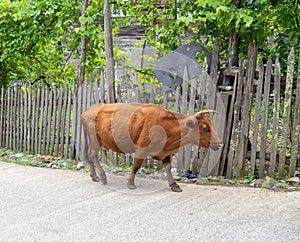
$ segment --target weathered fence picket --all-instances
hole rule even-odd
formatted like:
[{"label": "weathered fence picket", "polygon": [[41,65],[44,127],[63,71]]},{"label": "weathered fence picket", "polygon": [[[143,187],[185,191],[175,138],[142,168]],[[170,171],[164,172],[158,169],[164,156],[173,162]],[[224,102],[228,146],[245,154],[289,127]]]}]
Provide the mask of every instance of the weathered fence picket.
[{"label": "weathered fence picket", "polygon": [[0,108],[0,132],[1,130],[0,137],[0,147],[3,147],[4,133],[3,123],[5,115],[4,114],[5,103],[4,102],[4,88],[2,88],[1,91]]},{"label": "weathered fence picket", "polygon": [[33,104],[35,112],[34,114],[33,112],[33,117],[35,117],[34,123],[33,121],[32,124],[32,128],[34,131],[34,139],[32,139],[32,145],[33,153],[37,153],[37,149],[38,143],[35,141],[38,140],[39,125],[38,125],[40,117],[40,90],[39,88],[36,92],[37,94],[34,99],[35,101],[35,103]]},{"label": "weathered fence picket", "polygon": [[253,120],[252,124],[253,128],[253,133],[251,149],[250,165],[249,170],[249,175],[254,176],[256,161],[257,148],[259,131],[260,116],[261,104],[262,91],[264,79],[264,65],[262,61],[262,59],[259,63],[258,67],[259,71],[259,76],[257,86],[255,102],[255,107]]},{"label": "weathered fence picket", "polygon": [[41,149],[42,145],[41,145],[43,140],[42,137],[43,126],[44,114],[45,98],[45,88],[43,88],[38,90],[41,90],[41,105],[39,113],[40,117],[39,122],[38,121],[39,125],[38,138],[36,138],[36,141],[38,141],[36,145],[37,147],[37,154],[39,154],[41,153]]},{"label": "weathered fence picket", "polygon": [[295,171],[297,162],[297,158],[300,153],[299,149],[300,145],[300,54],[299,52],[298,65],[297,83],[296,90],[295,103],[294,110],[294,114],[293,125],[291,135],[291,157],[289,169],[289,175],[292,177]]},{"label": "weathered fence picket", "polygon": [[[208,109],[212,110],[216,110],[217,104],[216,106],[217,98],[217,90],[218,70],[219,50],[220,44],[220,40],[217,38],[214,43],[214,49],[212,55],[212,59],[210,69],[211,72],[207,82],[207,97],[206,104]],[[215,152],[211,152],[211,150],[209,150],[206,155],[204,162],[204,169],[202,169],[202,174],[208,175],[207,174],[214,176],[217,175],[219,167],[218,168],[219,162],[219,157],[215,156],[218,154]],[[216,125],[216,115],[215,117],[214,115],[213,120],[214,125]]]},{"label": "weathered fence picket", "polygon": [[27,98],[27,115],[26,113],[27,124],[26,129],[27,127],[27,138],[26,136],[27,144],[27,148],[28,152],[31,152],[31,149],[30,144],[32,131],[31,130],[31,120],[32,122],[31,116],[32,104],[31,100],[32,94],[32,90],[31,86],[28,87]]},{"label": "weathered fence picket", "polygon": [[[179,100],[181,101],[181,105],[178,106],[180,110],[181,113],[185,113],[185,115],[187,111],[188,99],[188,82],[189,78],[188,76],[187,67],[185,67],[183,77],[182,94],[181,100],[180,98]],[[177,164],[177,170],[180,175],[185,168],[186,168],[188,161],[185,159],[186,147],[184,147],[184,148],[180,150],[177,156],[178,161],[180,161]]]},{"label": "weathered fence picket", "polygon": [[[20,122],[20,118],[19,120],[20,114],[20,104],[19,106],[20,98],[20,88],[19,90],[16,86],[15,88],[16,92],[15,93],[15,106],[16,110],[15,114],[16,114],[15,120],[16,120],[14,124],[15,126],[15,141],[14,150],[19,150],[19,141],[20,135],[19,137],[20,131],[19,133]],[[0,104],[1,106],[1,101]],[[1,124],[0,126],[1,128]],[[1,148],[1,144],[0,146]]]},{"label": "weathered fence picket", "polygon": [[[65,139],[64,137],[65,142],[62,144],[65,144],[64,151],[64,157],[71,157],[71,153],[69,148],[70,136],[70,130],[72,129],[71,122],[71,109],[72,95],[71,90],[67,89],[68,95],[67,107],[66,116],[66,128],[64,132],[65,134]],[[63,153],[63,152],[61,153],[62,155]]]},{"label": "weathered fence picket", "polygon": [[11,128],[10,123],[12,114],[11,109],[11,97],[12,99],[11,87],[8,91],[8,101],[7,99],[8,106],[7,113],[8,115],[6,125],[7,125],[6,130],[8,135],[7,136],[7,141],[6,143],[9,148],[10,146],[10,126]]},{"label": "weathered fence picket", "polygon": [[46,98],[47,98],[45,111],[44,120],[44,132],[45,136],[43,136],[44,141],[43,144],[43,154],[49,154],[49,145],[50,135],[51,126],[52,102],[52,93],[47,87],[46,92]]},{"label": "weathered fence picket", "polygon": [[23,128],[23,138],[22,142],[23,150],[27,150],[27,104],[28,106],[27,101],[27,97],[28,95],[27,90],[26,92],[22,92],[24,98],[23,100],[23,104],[22,108],[23,110],[22,115],[23,113],[22,118],[22,122],[24,123]]},{"label": "weathered fence picket", "polygon": [[238,140],[239,145],[237,151],[237,162],[234,171],[234,176],[238,178],[243,177],[244,173],[245,163],[247,152],[247,146],[249,133],[250,117],[252,102],[253,84],[255,71],[256,67],[257,51],[257,47],[250,43],[248,49],[248,58],[247,63],[246,70],[245,84],[243,92],[243,102],[241,114],[241,120],[240,131],[239,135]]},{"label": "weathered fence picket", "polygon": [[238,145],[237,146],[238,140],[238,136],[240,132],[239,130],[240,124],[239,120],[240,120],[241,107],[243,95],[242,95],[245,78],[244,77],[244,63],[242,60],[239,66],[240,66],[238,72],[238,81],[237,92],[234,111],[233,125],[231,131],[231,137],[230,141],[228,157],[228,161],[226,173],[226,177],[229,178],[233,176],[234,169],[237,165],[238,161],[237,157]]},{"label": "weathered fence picket", "polygon": [[[206,73],[202,73],[202,74],[199,79],[199,88],[197,88],[198,93],[200,97],[199,105],[199,109],[202,110],[207,103],[208,92],[209,88],[208,87],[210,80],[210,76]],[[199,153],[197,165],[197,171],[196,175],[198,173],[200,177],[205,177],[207,173],[208,165],[207,166],[208,160],[208,150],[201,147],[200,149],[199,147]]]},{"label": "weathered fence picket", "polygon": [[227,117],[226,129],[224,130],[225,132],[223,142],[224,140],[224,145],[223,152],[220,163],[220,173],[223,174],[224,174],[225,170],[225,166],[228,155],[228,151],[230,143],[231,131],[233,122],[234,110],[234,104],[237,92],[237,90],[238,76],[236,72],[235,75],[232,93],[230,102],[229,111]]},{"label": "weathered fence picket", "polygon": [[261,123],[262,124],[260,140],[260,159],[259,172],[259,176],[260,178],[264,178],[265,174],[264,175],[265,170],[266,148],[267,139],[268,119],[269,98],[270,90],[271,77],[272,67],[272,63],[270,58],[267,63],[265,78],[264,86],[263,99],[263,107]]},{"label": "weathered fence picket", "polygon": [[[20,100],[20,113],[19,120],[20,124],[23,124],[23,93],[21,89],[20,92],[19,96]],[[20,125],[20,133],[19,146],[19,150],[25,150],[25,148],[23,148],[23,134],[24,136],[23,131],[23,125]]]},{"label": "weathered fence picket", "polygon": [[275,65],[274,87],[273,94],[273,106],[274,104],[273,111],[272,130],[271,153],[269,167],[269,168],[268,172],[270,177],[274,177],[274,174],[276,165],[278,141],[278,131],[279,121],[280,101],[280,67],[279,60],[280,59],[276,58]]},{"label": "weathered fence picket", "polygon": [[48,116],[48,112],[49,100],[49,90],[48,88],[44,88],[45,97],[44,100],[45,102],[43,116],[43,120],[41,121],[43,129],[43,134],[41,138],[42,144],[43,144],[42,149],[42,154],[44,154],[46,153],[46,149],[47,133]]},{"label": "weathered fence picket", "polygon": [[286,87],[285,91],[284,108],[282,128],[282,136],[280,150],[279,157],[279,161],[278,176],[281,180],[284,176],[284,171],[286,159],[286,153],[290,124],[290,112],[291,108],[292,90],[293,85],[294,67],[295,60],[294,56],[294,48],[292,48],[288,57],[287,68],[287,72]]}]

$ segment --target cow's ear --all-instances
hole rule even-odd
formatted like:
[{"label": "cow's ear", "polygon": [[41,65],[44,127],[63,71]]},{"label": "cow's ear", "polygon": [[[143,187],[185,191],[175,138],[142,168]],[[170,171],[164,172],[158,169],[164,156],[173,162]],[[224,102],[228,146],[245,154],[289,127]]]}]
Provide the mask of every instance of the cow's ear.
[{"label": "cow's ear", "polygon": [[196,127],[196,123],[192,120],[188,120],[186,124],[187,127],[190,128],[195,128]]}]

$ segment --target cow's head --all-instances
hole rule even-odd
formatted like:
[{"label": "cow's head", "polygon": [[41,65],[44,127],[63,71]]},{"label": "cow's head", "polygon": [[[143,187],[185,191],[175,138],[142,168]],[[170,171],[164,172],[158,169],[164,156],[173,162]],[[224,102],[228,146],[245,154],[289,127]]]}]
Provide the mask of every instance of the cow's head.
[{"label": "cow's head", "polygon": [[207,148],[209,147],[214,150],[217,150],[223,146],[222,142],[219,137],[217,133],[215,131],[212,121],[208,114],[211,112],[215,112],[210,110],[204,110],[206,111],[201,111],[195,114],[195,117],[197,121],[197,123],[196,127],[199,131],[194,134],[195,136],[195,144],[196,144],[202,147]]}]

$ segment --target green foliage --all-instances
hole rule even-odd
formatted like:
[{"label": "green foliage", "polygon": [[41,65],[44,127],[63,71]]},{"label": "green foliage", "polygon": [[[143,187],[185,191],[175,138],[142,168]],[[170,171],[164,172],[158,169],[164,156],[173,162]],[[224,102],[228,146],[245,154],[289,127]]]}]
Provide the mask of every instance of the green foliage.
[{"label": "green foliage", "polygon": [[74,80],[74,71],[76,67],[73,63],[66,62],[63,51],[70,48],[75,37],[71,31],[72,27],[80,10],[76,0],[58,1],[49,1],[43,0],[39,1],[33,0],[15,1],[3,0],[0,4],[0,46],[1,82],[7,83],[12,80],[20,80],[32,82],[42,82],[50,84],[50,80],[56,82],[64,82],[66,78]]},{"label": "green foliage", "polygon": [[[291,1],[287,0],[242,0],[238,1],[226,0],[213,1],[209,0],[181,0],[159,1],[153,0],[129,1],[117,0],[110,6],[115,14],[112,20],[114,34],[121,27],[127,26],[137,22],[146,27],[147,41],[159,50],[158,54],[162,55],[178,47],[188,36],[211,47],[215,38],[221,38],[221,58],[226,59],[227,55],[230,31],[234,30],[237,34],[239,42],[238,49],[240,57],[245,57],[249,41],[253,41],[259,48],[260,57],[266,58],[271,55],[273,57],[279,56],[281,63],[286,63],[289,48],[294,45],[296,53],[300,48],[300,0]],[[85,19],[81,17],[81,0],[1,0],[0,5],[0,86],[5,85],[14,80],[21,80],[27,82],[51,85],[71,83],[76,82],[78,65],[80,60],[80,45],[82,36],[88,36],[88,47],[86,67],[87,77],[97,68],[102,68],[105,64],[104,48],[103,11],[104,0],[90,0]],[[147,70],[140,79],[151,81],[152,72]],[[114,52],[116,59],[120,58],[122,52],[115,48]],[[287,69],[282,65],[283,70]]]},{"label": "green foliage", "polygon": [[129,1],[120,5],[124,12],[129,13],[130,17],[130,21],[139,21],[141,25],[147,26],[147,37],[150,42],[163,53],[167,50],[172,50],[178,47],[188,32],[192,38],[207,45],[211,45],[216,37],[221,38],[221,56],[226,59],[229,39],[229,34],[232,29],[237,33],[239,41],[239,53],[240,57],[246,57],[249,41],[253,41],[260,49],[261,57],[267,57],[271,54],[280,56],[282,60],[286,57],[291,46],[296,46],[299,50],[300,42],[300,33],[299,29],[300,17],[300,7],[299,0],[294,2],[287,0],[282,1],[260,0],[253,1],[249,0],[236,1],[228,0],[210,1],[212,0],[188,0],[182,1],[172,0],[165,4],[163,0],[161,5],[157,4],[157,1],[136,1],[133,6]]},{"label": "green foliage", "polygon": [[168,1],[168,7],[164,6],[165,5],[158,6],[158,2],[156,0],[152,0],[148,1],[142,0],[143,1],[138,1],[133,4],[129,1],[122,4],[121,5],[119,0],[119,6],[120,10],[128,15],[123,19],[128,23],[132,23],[138,21],[141,26],[149,26],[146,30],[147,40],[154,45],[157,49],[161,51],[161,54],[165,54],[167,49],[168,50],[177,48],[180,43],[182,36],[185,32],[185,29],[179,26],[180,22],[178,22],[177,18],[178,12],[177,5],[177,1],[175,0]]},{"label": "green foliage", "polygon": [[293,1],[285,0],[281,1],[277,0],[272,2],[274,2],[273,10],[274,14],[272,17],[271,15],[274,26],[274,30],[273,30],[275,41],[276,39],[276,45],[272,49],[277,55],[283,51],[289,53],[291,45],[299,48],[300,40],[300,30],[299,32],[300,24],[300,0]]},{"label": "green foliage", "polygon": [[[105,1],[98,0],[90,2],[92,3],[87,7],[86,12],[86,18],[78,17],[82,27],[75,28],[75,32],[81,36],[87,36],[89,42],[88,47],[87,60],[86,65],[87,69],[86,74],[90,73],[97,67],[103,68],[105,65],[105,57],[102,53],[105,51],[104,38],[104,31],[102,27],[104,22],[103,10],[102,8]],[[76,57],[79,59],[79,56]]]},{"label": "green foliage", "polygon": [[102,28],[103,20],[103,10],[102,12],[103,1],[94,1],[87,8],[85,18],[81,18],[81,1],[75,0],[32,0],[14,1],[4,0],[0,2],[0,84],[7,85],[10,81],[19,80],[26,82],[51,85],[76,83],[77,74],[77,68],[80,58],[80,50],[81,36],[85,35],[88,36],[89,42],[87,57],[87,73],[91,72],[97,67],[105,66],[105,59],[102,54],[104,50],[104,33]]}]

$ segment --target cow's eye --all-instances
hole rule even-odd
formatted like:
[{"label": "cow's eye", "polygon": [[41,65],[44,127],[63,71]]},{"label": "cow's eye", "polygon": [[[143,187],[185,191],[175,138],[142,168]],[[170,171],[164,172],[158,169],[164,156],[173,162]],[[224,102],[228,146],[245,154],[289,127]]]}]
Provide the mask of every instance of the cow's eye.
[{"label": "cow's eye", "polygon": [[208,126],[207,125],[203,125],[203,128],[205,132],[209,132],[210,131]]}]

